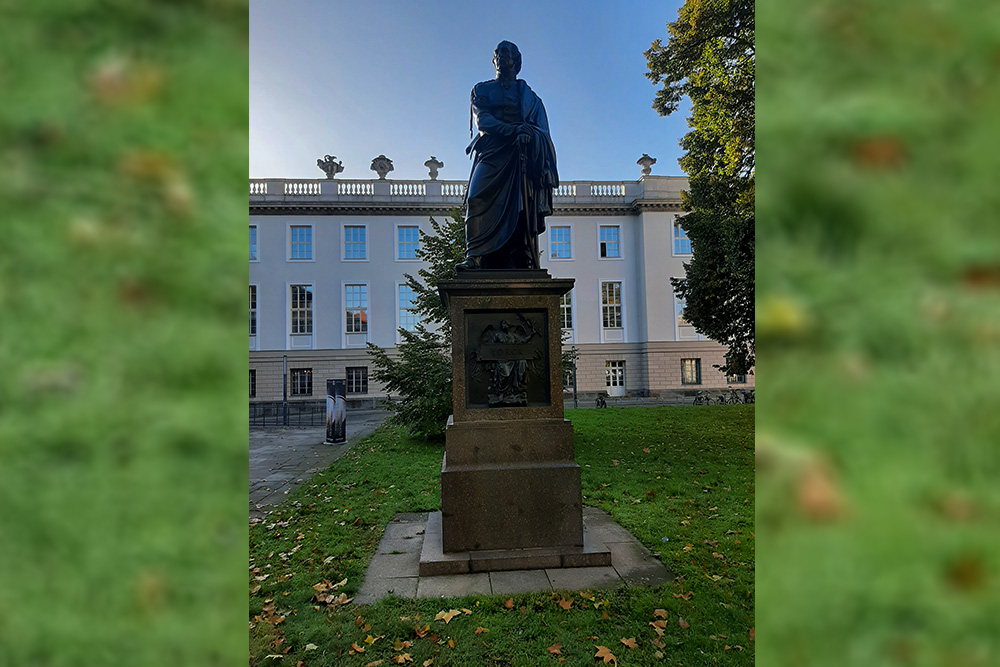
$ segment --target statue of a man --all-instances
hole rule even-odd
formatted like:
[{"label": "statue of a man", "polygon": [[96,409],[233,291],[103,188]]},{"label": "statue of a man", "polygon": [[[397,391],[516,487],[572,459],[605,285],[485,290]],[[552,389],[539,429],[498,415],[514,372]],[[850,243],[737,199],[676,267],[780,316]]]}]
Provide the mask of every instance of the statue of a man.
[{"label": "statue of a man", "polygon": [[470,133],[474,127],[477,133],[466,150],[467,154],[475,153],[467,194],[466,238],[467,242],[466,259],[458,269],[539,269],[537,237],[545,228],[544,218],[552,213],[553,189],[558,186],[555,150],[550,135],[546,113],[541,100],[524,81],[515,78],[521,67],[521,55],[516,45],[505,40],[496,47],[493,60],[496,72],[495,80],[478,83],[472,91]]}]

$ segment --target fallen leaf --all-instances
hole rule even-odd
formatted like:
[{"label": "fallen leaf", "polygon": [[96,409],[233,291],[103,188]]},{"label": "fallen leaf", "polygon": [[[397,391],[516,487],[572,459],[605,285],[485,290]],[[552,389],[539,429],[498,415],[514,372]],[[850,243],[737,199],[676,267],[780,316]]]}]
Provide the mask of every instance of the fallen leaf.
[{"label": "fallen leaf", "polygon": [[658,609],[654,610],[654,617],[663,618],[665,618],[664,619],[668,617],[668,613],[666,610],[662,609]]},{"label": "fallen leaf", "polygon": [[632,649],[636,648],[637,644],[634,637],[627,639],[623,638],[619,641],[623,644],[629,648]]},{"label": "fallen leaf", "polygon": [[560,654],[562,646],[557,643],[555,643],[547,649],[550,654]]},{"label": "fallen leaf", "polygon": [[677,593],[673,594],[674,597],[682,599],[688,602],[692,596],[693,598],[694,592],[690,590],[689,592],[678,594]]},{"label": "fallen leaf", "polygon": [[454,639],[450,639],[446,642],[449,647],[454,649],[456,646],[456,642]]},{"label": "fallen leaf", "polygon": [[378,667],[378,665],[381,665],[384,661],[383,659],[379,659],[379,660],[368,663],[363,667]]},{"label": "fallen leaf", "polygon": [[565,610],[569,610],[572,606],[573,602],[572,600],[560,599],[562,600],[557,601],[557,605],[561,607],[561,608]]},{"label": "fallen leaf", "polygon": [[422,638],[425,637],[429,630],[429,624],[425,624],[421,629],[420,625],[415,627],[415,633],[418,638]]},{"label": "fallen leaf", "polygon": [[434,659],[430,658],[422,663],[422,667],[430,667],[433,663]]},{"label": "fallen leaf", "polygon": [[464,608],[462,608],[461,611],[466,614],[469,615],[473,614],[472,613],[472,611],[468,609]]},{"label": "fallen leaf", "polygon": [[587,600],[594,601],[594,595],[589,591],[579,593],[581,597]]},{"label": "fallen leaf", "polygon": [[397,638],[394,642],[393,646],[394,650],[399,651],[406,649],[412,646],[412,642],[408,641],[402,641]]},{"label": "fallen leaf", "polygon": [[356,643],[352,643],[351,648],[357,652],[362,653],[366,650],[362,647],[361,647],[355,642]]},{"label": "fallen leaf", "polygon": [[679,624],[681,628],[686,629],[690,627],[688,622],[686,620],[681,617],[679,617]]},{"label": "fallen leaf", "polygon": [[318,646],[314,644],[310,643],[309,643],[305,646],[305,650],[309,651],[318,649]]},{"label": "fallen leaf", "polygon": [[613,663],[617,666],[617,659],[610,651],[607,647],[601,646],[594,646],[598,649],[594,656],[594,657],[599,658],[603,658],[604,664]]},{"label": "fallen leaf", "polygon": [[412,657],[407,653],[403,653],[392,658],[392,660],[398,664],[403,664],[406,662],[412,662]]},{"label": "fallen leaf", "polygon": [[659,650],[655,652],[654,655],[657,659],[662,659],[664,656],[664,654],[660,651]]},{"label": "fallen leaf", "polygon": [[484,633],[489,631],[488,629],[481,627],[477,627],[474,632],[476,635]]},{"label": "fallen leaf", "polygon": [[447,612],[441,611],[435,616],[434,620],[444,620],[447,625],[453,618],[461,613],[459,610],[453,609]]},{"label": "fallen leaf", "polygon": [[514,604],[513,598],[509,598],[504,604],[505,608],[509,610],[513,608]]},{"label": "fallen leaf", "polygon": [[650,640],[652,641],[650,643],[654,646],[659,649],[665,648],[666,644],[659,639],[657,638],[658,639]]},{"label": "fallen leaf", "polygon": [[751,628],[749,631],[750,639],[750,641],[755,641],[755,628]]}]

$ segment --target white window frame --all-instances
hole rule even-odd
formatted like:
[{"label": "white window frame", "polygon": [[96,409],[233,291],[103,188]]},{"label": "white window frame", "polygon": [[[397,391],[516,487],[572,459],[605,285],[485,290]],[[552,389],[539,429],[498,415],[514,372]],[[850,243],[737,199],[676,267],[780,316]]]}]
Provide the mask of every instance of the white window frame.
[{"label": "white window frame", "polygon": [[259,226],[255,224],[250,224],[248,229],[253,230],[253,243],[251,244],[255,250],[254,256],[249,259],[249,262],[256,263],[260,263],[260,233]]},{"label": "white window frame", "polygon": [[[550,261],[561,262],[573,261],[575,256],[574,237],[572,225],[565,224],[563,225],[551,225],[548,229],[549,234],[548,241],[548,258]],[[552,249],[555,244],[554,233],[554,229],[567,229],[569,236],[568,242],[569,250],[569,257],[556,257],[552,256]]]},{"label": "white window frame", "polygon": [[680,240],[676,234],[679,229],[684,234],[690,248],[690,239],[686,238],[686,233],[681,229],[676,217],[675,217],[672,224],[671,241],[671,257],[691,257],[693,253],[692,252],[682,253],[677,252],[677,242]]},{"label": "white window frame", "polygon": [[[286,233],[286,245],[287,261],[296,263],[315,262],[316,252],[316,238],[314,225],[294,224],[288,223]],[[310,232],[309,236],[310,238],[309,244],[310,258],[292,258],[292,232],[293,228],[308,228]]]},{"label": "white window frame", "polygon": [[[619,278],[614,278],[610,279],[599,279],[598,284],[597,299],[599,308],[597,321],[599,329],[599,339],[601,343],[621,343],[628,342],[627,313],[626,295],[627,291],[626,280]],[[621,287],[621,321],[622,341],[611,341],[607,340],[606,332],[611,331],[616,331],[620,328],[605,328],[603,314],[604,305],[603,300],[603,285],[606,283],[620,283]]]},{"label": "white window frame", "polygon": [[[575,287],[564,295],[560,297],[559,314],[559,319],[561,331],[570,331],[569,341],[575,343],[576,341],[576,328],[577,318],[575,292]],[[571,327],[563,327],[563,308],[562,297],[569,297],[570,321]]]},{"label": "white window frame", "polygon": [[[597,256],[599,261],[624,261],[624,230],[622,224],[599,224],[597,228]],[[618,247],[619,255],[615,257],[601,257],[601,230],[604,228],[618,228],[618,239],[617,243]]]},{"label": "white window frame", "polygon": [[681,315],[678,312],[678,307],[681,300],[676,291],[672,291],[673,319],[674,341],[701,341],[705,340],[705,337],[695,330],[695,336],[692,338],[686,338],[682,339],[680,336],[680,331],[681,325],[679,320]]},{"label": "white window frame", "polygon": [[[626,387],[626,364],[625,360],[618,360],[610,359],[605,361],[606,377],[606,390],[615,387]],[[620,372],[613,374],[611,370],[616,370]],[[618,378],[612,376],[617,374]]]},{"label": "white window frame", "polygon": [[[403,339],[399,333],[399,329],[402,328],[402,306],[400,296],[400,288],[405,286],[408,287],[408,283],[404,281],[397,281],[395,290],[396,334],[396,342],[399,343]],[[416,318],[415,325],[420,323],[420,315],[414,312],[414,317]]]},{"label": "white window frame", "polygon": [[[285,301],[286,325],[285,329],[286,339],[286,349],[315,349],[315,344],[317,327],[316,316],[316,294],[314,282],[287,282],[285,289]],[[308,287],[312,290],[311,311],[310,321],[311,323],[311,333],[307,334],[292,334],[292,286],[303,286]],[[308,345],[293,345],[293,339],[302,340],[309,336]]]},{"label": "white window frame", "polygon": [[[342,348],[356,349],[365,346],[356,344],[348,345],[349,336],[354,337],[364,336],[364,344],[371,340],[372,325],[371,320],[373,298],[370,281],[342,281],[340,291],[340,309],[338,317],[341,325],[339,329],[341,333],[342,341]],[[360,285],[366,287],[367,303],[364,307],[365,314],[366,330],[363,332],[347,332],[346,314],[348,309],[346,287],[355,285]]]},{"label": "white window frame", "polygon": [[[370,261],[370,237],[368,233],[368,225],[365,223],[348,223],[346,222],[341,225],[341,260],[347,262],[366,262]],[[362,228],[364,231],[364,257],[359,258],[347,257],[347,237],[346,239],[347,228]]]},{"label": "white window frame", "polygon": [[417,250],[419,250],[421,246],[420,241],[420,233],[421,229],[419,225],[397,223],[394,227],[394,234],[393,238],[394,246],[394,259],[398,262],[412,263],[422,261],[419,257],[405,258],[400,257],[400,249],[399,230],[405,228],[413,228],[417,230]]}]

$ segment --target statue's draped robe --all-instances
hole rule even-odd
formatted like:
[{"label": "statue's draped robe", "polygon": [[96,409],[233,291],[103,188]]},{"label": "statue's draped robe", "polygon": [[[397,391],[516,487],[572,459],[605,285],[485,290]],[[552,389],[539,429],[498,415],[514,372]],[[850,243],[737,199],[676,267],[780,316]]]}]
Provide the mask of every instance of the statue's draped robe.
[{"label": "statue's draped robe", "polygon": [[[472,123],[478,132],[466,152],[475,154],[467,195],[468,209],[466,222],[467,256],[482,258],[482,268],[538,268],[537,237],[545,228],[544,218],[552,213],[553,189],[558,186],[555,151],[551,138],[546,114],[541,100],[523,80],[517,80],[506,89],[496,80],[477,83],[472,92]],[[530,129],[530,143],[521,146],[517,140],[518,126],[525,122]],[[521,149],[525,158],[522,171]]]}]

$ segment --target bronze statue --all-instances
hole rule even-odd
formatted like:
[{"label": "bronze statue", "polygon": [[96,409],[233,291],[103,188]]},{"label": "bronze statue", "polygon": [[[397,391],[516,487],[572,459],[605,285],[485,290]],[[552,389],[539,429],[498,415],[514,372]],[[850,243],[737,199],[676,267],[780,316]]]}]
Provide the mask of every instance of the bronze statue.
[{"label": "bronze statue", "polygon": [[466,260],[458,265],[458,269],[539,269],[537,237],[545,228],[544,218],[552,213],[553,189],[558,186],[555,150],[550,135],[546,113],[541,100],[524,81],[515,78],[521,67],[521,55],[516,45],[503,40],[494,51],[495,80],[478,83],[472,90],[470,132],[477,131],[466,152],[475,154],[467,192],[466,238],[467,242]]}]

